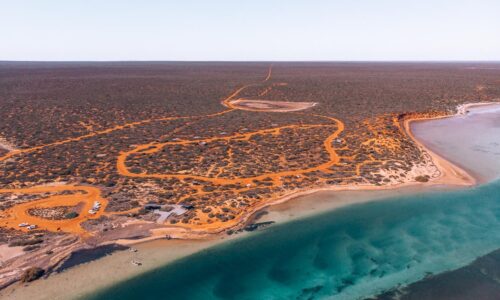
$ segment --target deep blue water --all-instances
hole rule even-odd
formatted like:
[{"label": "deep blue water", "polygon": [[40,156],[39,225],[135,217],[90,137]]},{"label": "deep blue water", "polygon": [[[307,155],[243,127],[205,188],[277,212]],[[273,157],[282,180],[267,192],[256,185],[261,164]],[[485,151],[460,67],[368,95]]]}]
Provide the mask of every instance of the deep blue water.
[{"label": "deep blue water", "polygon": [[92,299],[323,299],[354,299],[363,298],[400,284],[407,284],[421,279],[428,272],[437,273],[466,265],[474,259],[500,247],[500,180],[487,185],[464,191],[445,192],[402,197],[347,207],[305,219],[272,226],[261,232],[211,248],[88,297]]}]

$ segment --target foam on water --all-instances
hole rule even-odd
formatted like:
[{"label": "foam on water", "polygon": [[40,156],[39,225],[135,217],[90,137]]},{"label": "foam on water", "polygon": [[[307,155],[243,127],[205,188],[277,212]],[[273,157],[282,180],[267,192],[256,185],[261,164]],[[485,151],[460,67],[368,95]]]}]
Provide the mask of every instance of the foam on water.
[{"label": "foam on water", "polygon": [[201,252],[92,296],[96,299],[214,299],[355,299],[372,295],[399,284],[407,284],[421,279],[429,272],[436,273],[466,265],[476,258],[500,247],[500,181],[466,191],[445,192],[403,197],[351,206],[321,215],[272,227],[242,239],[233,241]]}]

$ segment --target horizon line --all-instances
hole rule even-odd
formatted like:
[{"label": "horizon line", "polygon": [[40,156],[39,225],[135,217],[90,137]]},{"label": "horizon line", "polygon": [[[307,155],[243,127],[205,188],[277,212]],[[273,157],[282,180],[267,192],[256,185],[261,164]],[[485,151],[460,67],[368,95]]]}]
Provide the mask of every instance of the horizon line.
[{"label": "horizon line", "polygon": [[323,63],[327,62],[346,63],[391,63],[396,62],[409,63],[442,62],[446,63],[453,62],[462,62],[464,63],[471,62],[500,63],[500,59],[489,60],[471,59],[450,60],[440,59],[418,60],[420,59],[412,60],[353,60],[286,60],[140,60],[142,59],[136,60],[0,60],[0,63],[107,63],[105,62],[114,63],[124,63],[147,62],[166,62],[173,63],[177,62],[196,63],[202,62],[213,63],[256,63],[293,62],[302,63],[300,62],[309,63]]}]

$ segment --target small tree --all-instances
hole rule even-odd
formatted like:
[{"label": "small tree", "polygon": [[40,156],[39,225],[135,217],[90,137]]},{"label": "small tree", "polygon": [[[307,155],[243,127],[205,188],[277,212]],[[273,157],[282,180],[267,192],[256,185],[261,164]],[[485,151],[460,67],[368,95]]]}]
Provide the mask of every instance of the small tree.
[{"label": "small tree", "polygon": [[423,176],[419,176],[415,177],[415,179],[416,181],[424,183],[429,181],[430,177],[431,176],[425,175]]},{"label": "small tree", "polygon": [[70,212],[66,214],[65,217],[67,219],[71,219],[75,218],[79,216],[79,214],[75,212]]},{"label": "small tree", "polygon": [[22,282],[30,282],[38,279],[44,275],[45,273],[45,272],[42,268],[36,267],[31,267],[25,271],[21,279]]}]

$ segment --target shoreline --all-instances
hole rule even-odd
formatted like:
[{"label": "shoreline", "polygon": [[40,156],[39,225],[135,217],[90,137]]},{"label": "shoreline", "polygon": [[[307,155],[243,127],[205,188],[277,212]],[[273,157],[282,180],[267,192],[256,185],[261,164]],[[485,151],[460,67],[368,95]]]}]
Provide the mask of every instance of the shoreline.
[{"label": "shoreline", "polygon": [[[258,234],[259,230],[252,232],[243,232],[231,235],[220,234],[212,235],[202,239],[183,240],[179,239],[158,239],[135,243],[128,243],[138,252],[133,252],[126,250],[116,251],[99,259],[74,266],[59,273],[52,273],[48,278],[35,281],[28,284],[13,284],[0,291],[0,298],[43,299],[81,299],[95,291],[105,289],[115,284],[164,266],[202,251],[207,251],[212,247],[244,238],[252,234]],[[377,201],[394,197],[409,195],[425,192],[431,192],[447,191],[458,187],[435,185],[428,189],[423,189],[423,186],[415,185],[395,189],[365,190],[356,190],[334,191],[335,200],[333,202],[331,191],[325,190],[320,192],[293,198],[292,200],[269,206],[270,213],[259,218],[258,222],[265,222],[270,218],[280,224],[308,217],[349,206]],[[286,215],[281,217],[271,210],[275,207],[278,211],[281,206],[285,206]],[[133,259],[141,262],[143,266],[135,266],[130,263]],[[311,210],[306,212],[300,208],[300,202]],[[311,208],[311,200],[307,197],[314,197],[316,207]],[[322,200],[317,198],[320,193],[324,193]],[[43,298],[39,295],[43,290]]]},{"label": "shoreline", "polygon": [[411,126],[412,123],[423,122],[459,116],[457,114],[449,116],[443,116],[428,118],[411,118],[403,120],[404,127],[407,134],[422,151],[430,156],[432,162],[440,173],[438,177],[433,179],[430,183],[439,184],[473,186],[478,184],[477,178],[475,178],[461,167],[460,167],[431,150],[427,147],[415,137],[412,131]]},{"label": "shoreline", "polygon": [[[416,144],[425,148],[428,153],[433,153],[438,158],[437,161],[452,166],[451,171],[456,173],[459,175],[468,176],[476,181],[473,185],[477,185],[486,183],[496,179],[495,177],[490,177],[475,170],[466,164],[464,164],[459,160],[451,156],[447,158],[440,154],[438,149],[436,150],[431,150],[432,146],[425,146],[423,141],[421,141],[413,135],[413,132],[409,125],[413,122],[429,123],[436,120],[441,120],[451,118],[455,118],[464,117],[470,114],[471,116],[483,113],[490,113],[492,112],[486,108],[491,107],[494,107],[493,113],[500,109],[500,99],[496,99],[492,102],[468,103],[457,106],[457,112],[452,115],[439,116],[428,118],[424,118],[408,119],[408,128],[406,130],[411,136],[411,137]],[[470,111],[477,108],[478,112]],[[482,111],[485,107],[487,111]],[[420,137],[424,140],[425,140],[425,137]]]},{"label": "shoreline", "polygon": [[496,105],[500,105],[500,99],[495,99],[494,101],[488,102],[468,103],[460,105],[457,108],[457,113],[454,115],[466,115],[468,110],[476,107],[480,107]]},{"label": "shoreline", "polygon": [[[167,264],[186,256],[221,243],[246,236],[248,232],[230,236],[223,234],[226,230],[240,226],[245,223],[256,213],[265,209],[321,192],[338,192],[342,193],[363,192],[407,192],[412,189],[442,187],[446,189],[457,187],[468,187],[476,185],[478,181],[460,167],[448,161],[438,154],[425,147],[412,133],[411,126],[413,122],[427,121],[458,116],[462,114],[457,106],[457,113],[438,117],[422,118],[408,118],[402,120],[403,129],[421,150],[429,155],[431,162],[440,173],[437,177],[431,179],[425,183],[416,182],[413,178],[407,182],[380,186],[359,184],[342,186],[328,186],[305,190],[294,191],[288,194],[257,205],[250,211],[241,215],[235,224],[221,229],[214,233],[194,233],[185,228],[177,227],[170,227],[154,230],[152,236],[137,240],[116,240],[116,244],[129,246],[133,245],[139,249],[139,255],[146,255],[150,261],[145,260],[143,268],[130,266],[130,256],[134,255],[128,251],[121,251],[92,262],[76,266],[58,274],[51,275],[45,280],[41,280],[30,283],[28,288],[21,285],[12,285],[0,291],[0,296],[10,296],[14,293],[35,296],[40,294],[35,291],[46,290],[46,299],[66,299],[60,292],[54,290],[54,281],[67,284],[71,282],[72,287],[68,286],[68,290],[73,290],[66,297],[82,296],[93,290],[103,288],[118,282]],[[381,197],[361,200],[359,198],[347,200],[332,208],[331,210],[361,202],[376,201]],[[183,239],[165,240],[166,232],[170,233],[175,230],[185,238]],[[496,102],[491,103],[463,105],[464,109],[474,106],[500,104]],[[100,264],[99,270],[106,268],[113,269],[106,272],[95,272],[95,262]],[[89,276],[87,272],[99,273],[95,277]],[[99,282],[96,287],[95,281]]]},{"label": "shoreline", "polygon": [[[469,187],[474,186],[482,182],[473,176],[463,168],[449,161],[440,155],[431,150],[418,140],[413,134],[411,128],[411,124],[415,122],[422,122],[455,117],[465,114],[458,110],[463,107],[465,109],[477,106],[484,106],[500,104],[496,102],[489,102],[487,103],[475,103],[465,104],[457,107],[457,113],[450,115],[446,115],[435,117],[412,117],[402,120],[402,125],[405,132],[412,141],[420,148],[423,153],[428,155],[430,159],[431,165],[434,165],[439,173],[439,176],[432,178],[427,182],[422,183],[414,180],[413,178],[403,183],[391,184],[378,186],[371,184],[355,184],[339,186],[326,186],[309,189],[293,191],[289,193],[259,204],[254,207],[249,211],[242,214],[231,226],[221,227],[214,231],[191,231],[189,228],[181,226],[168,226],[152,230],[153,234],[143,239],[130,241],[131,240],[119,240],[115,242],[121,245],[132,245],[162,239],[167,235],[175,234],[176,232],[180,234],[179,239],[191,240],[208,239],[212,236],[222,235],[225,231],[232,229],[236,229],[246,223],[253,215],[262,210],[298,198],[321,192],[371,191],[383,191],[394,190],[409,187],[424,187],[443,185],[451,187]],[[430,174],[434,171],[429,170]]]}]

